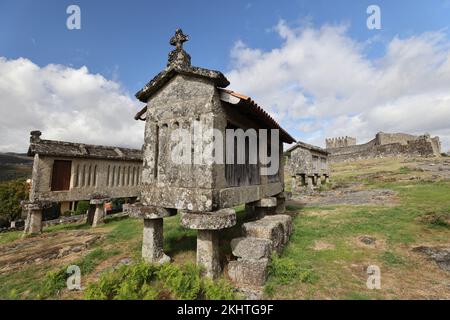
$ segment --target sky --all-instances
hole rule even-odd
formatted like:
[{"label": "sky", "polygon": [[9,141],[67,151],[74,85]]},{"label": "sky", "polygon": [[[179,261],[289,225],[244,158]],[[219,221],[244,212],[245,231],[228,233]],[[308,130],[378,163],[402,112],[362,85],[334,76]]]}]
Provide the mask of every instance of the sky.
[{"label": "sky", "polygon": [[[40,129],[43,133],[42,138],[140,148],[143,142],[143,123],[133,120],[133,115],[144,106],[133,95],[165,67],[170,49],[169,40],[178,26],[191,38],[184,47],[191,56],[193,65],[222,71],[231,82],[230,89],[249,95],[262,106],[295,138],[324,147],[325,137],[354,136],[360,144],[369,141],[378,131],[440,135],[444,151],[450,150],[450,0],[410,1],[321,0],[309,1],[205,1],[129,1],[0,0],[0,152],[26,152],[31,130]],[[81,30],[69,30],[66,25],[69,5],[78,5],[81,11]],[[366,22],[370,15],[366,11],[370,4],[380,7],[381,29],[369,29]]]}]

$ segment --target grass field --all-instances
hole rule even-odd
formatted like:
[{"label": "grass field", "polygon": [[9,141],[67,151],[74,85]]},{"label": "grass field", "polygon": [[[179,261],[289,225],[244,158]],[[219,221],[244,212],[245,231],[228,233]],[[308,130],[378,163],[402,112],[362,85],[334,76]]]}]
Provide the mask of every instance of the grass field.
[{"label": "grass field", "polygon": [[[271,265],[269,278],[264,290],[265,297],[271,299],[417,299],[450,298],[450,273],[441,269],[432,261],[413,251],[414,246],[449,246],[450,181],[437,178],[418,168],[415,160],[387,159],[378,159],[338,165],[333,166],[333,188],[338,189],[342,186],[357,183],[360,189],[384,188],[397,191],[399,201],[394,205],[367,205],[353,206],[347,205],[304,207],[292,205],[288,206],[290,213],[295,214],[294,222],[295,230],[290,242],[280,257],[274,257]],[[63,289],[64,283],[61,279],[62,271],[68,264],[78,264],[82,270],[82,287],[87,287],[89,283],[109,283],[101,276],[105,271],[115,267],[125,259],[139,260],[142,234],[142,222],[138,220],[109,220],[105,225],[92,230],[83,225],[69,225],[46,228],[45,233],[58,233],[63,238],[66,231],[81,230],[100,234],[105,238],[87,250],[59,259],[26,265],[15,271],[0,274],[0,298],[40,298],[81,299],[86,297],[86,292],[69,292]],[[184,266],[195,263],[196,232],[181,228],[176,216],[164,220],[165,251],[183,271],[153,270],[154,278],[150,283],[159,289],[156,293],[151,286],[137,296],[130,294],[130,288],[125,288],[119,298],[184,298],[179,292],[189,292],[195,289],[198,281],[193,270],[187,271]],[[371,265],[379,266],[381,273],[381,290],[371,290],[366,287],[367,269]],[[222,232],[222,247],[225,260],[231,255],[228,240],[238,235],[240,226]],[[208,298],[232,298],[226,289],[218,293],[218,289],[202,283]],[[0,246],[20,242],[20,233],[0,233]],[[169,282],[178,284],[167,287],[161,281],[161,275],[169,272],[182,274],[182,280]],[[368,245],[359,240],[361,236],[374,238],[376,243]],[[243,207],[237,209],[240,224],[244,218]]]}]

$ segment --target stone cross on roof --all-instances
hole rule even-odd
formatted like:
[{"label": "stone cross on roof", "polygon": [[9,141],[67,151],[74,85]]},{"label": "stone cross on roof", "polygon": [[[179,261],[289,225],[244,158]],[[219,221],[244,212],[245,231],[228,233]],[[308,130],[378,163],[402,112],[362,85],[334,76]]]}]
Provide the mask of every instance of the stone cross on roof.
[{"label": "stone cross on roof", "polygon": [[182,30],[183,29],[178,28],[176,31],[174,36],[170,39],[170,43],[171,45],[176,47],[176,49],[182,49],[183,43],[187,41],[189,41],[189,36],[184,34]]},{"label": "stone cross on roof", "polygon": [[167,66],[171,66],[175,67],[182,68],[190,67],[191,63],[191,59],[189,55],[184,51],[183,47],[183,43],[189,40],[189,37],[183,33],[182,29],[177,29],[174,36],[170,40],[171,45],[175,46],[175,49],[170,52],[169,54]]}]

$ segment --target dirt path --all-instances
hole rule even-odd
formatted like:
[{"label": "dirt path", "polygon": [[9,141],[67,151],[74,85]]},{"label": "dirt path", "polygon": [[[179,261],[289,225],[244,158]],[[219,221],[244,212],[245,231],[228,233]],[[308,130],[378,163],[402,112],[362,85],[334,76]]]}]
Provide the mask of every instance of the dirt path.
[{"label": "dirt path", "polygon": [[51,233],[45,233],[39,236],[20,239],[8,244],[0,245],[0,274],[10,272],[20,268],[25,265],[35,264],[39,264],[57,259],[62,260],[70,256],[79,256],[82,252],[86,250],[94,243],[100,241],[103,237],[102,232],[94,232],[79,230],[73,231],[63,231]]}]

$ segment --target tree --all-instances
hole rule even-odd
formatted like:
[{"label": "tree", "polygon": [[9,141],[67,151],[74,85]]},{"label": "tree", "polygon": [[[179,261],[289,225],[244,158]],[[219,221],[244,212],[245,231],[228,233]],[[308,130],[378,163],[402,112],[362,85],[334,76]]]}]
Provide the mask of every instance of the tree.
[{"label": "tree", "polygon": [[25,180],[21,179],[0,183],[0,217],[9,222],[16,219],[21,216],[22,209],[20,205],[20,201],[28,199],[29,193],[28,186]]}]

